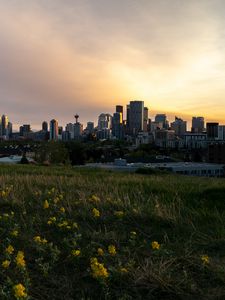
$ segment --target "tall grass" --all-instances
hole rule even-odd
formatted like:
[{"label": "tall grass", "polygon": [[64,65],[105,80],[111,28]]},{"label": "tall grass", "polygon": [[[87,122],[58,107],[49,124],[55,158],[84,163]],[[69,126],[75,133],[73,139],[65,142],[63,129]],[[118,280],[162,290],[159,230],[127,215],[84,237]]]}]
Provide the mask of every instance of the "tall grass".
[{"label": "tall grass", "polygon": [[[198,178],[168,175],[139,175],[92,170],[57,167],[1,166],[0,172],[0,267],[6,259],[11,262],[8,268],[0,268],[0,299],[15,299],[14,286],[20,283],[25,287],[27,295],[19,299],[183,299],[225,299],[225,183],[224,179]],[[94,274],[92,260],[94,256],[107,271],[108,276]],[[21,269],[14,260],[18,251],[24,251],[26,267]],[[9,255],[5,250],[9,244],[14,247],[14,253]],[[110,245],[115,246],[116,254],[112,256],[107,249]],[[159,249],[153,249],[152,244],[153,240],[159,242]],[[34,238],[38,236],[47,242],[36,242]],[[99,211],[99,216],[94,216],[93,209]],[[98,254],[99,247],[104,251],[103,255]],[[17,236],[12,235],[12,231],[19,231]],[[49,207],[45,207],[46,201]]]}]

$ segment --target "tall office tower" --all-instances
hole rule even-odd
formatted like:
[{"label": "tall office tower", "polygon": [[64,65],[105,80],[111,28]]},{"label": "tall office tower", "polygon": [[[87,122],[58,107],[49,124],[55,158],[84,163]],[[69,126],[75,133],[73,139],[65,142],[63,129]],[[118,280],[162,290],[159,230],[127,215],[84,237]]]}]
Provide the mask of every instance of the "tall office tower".
[{"label": "tall office tower", "polygon": [[219,123],[215,122],[208,122],[210,123],[206,123],[206,127],[207,137],[208,139],[212,139],[213,140],[218,138],[218,133]]},{"label": "tall office tower", "polygon": [[8,124],[8,136],[11,137],[12,136],[13,126],[13,125],[10,121]]},{"label": "tall office tower", "polygon": [[143,131],[146,132],[148,131],[148,108],[146,107],[144,107],[144,114],[143,127]]},{"label": "tall office tower", "polygon": [[192,126],[191,131],[194,133],[202,133],[204,130],[205,123],[204,122],[204,117],[192,117]]},{"label": "tall office tower", "polygon": [[175,121],[171,123],[171,129],[175,131],[175,134],[179,136],[183,136],[186,133],[187,129],[187,122],[182,120],[181,118],[175,117]]},{"label": "tall office tower", "polygon": [[69,139],[74,139],[74,124],[70,123],[66,125],[66,132],[70,133],[69,134]]},{"label": "tall office tower", "polygon": [[82,135],[83,131],[83,124],[82,124],[78,122],[79,123],[75,123],[74,126],[74,139],[76,139],[80,137]]},{"label": "tall office tower", "polygon": [[93,133],[94,131],[94,122],[87,122],[87,126],[86,129],[88,132],[89,133]]},{"label": "tall office tower", "polygon": [[117,105],[116,108],[116,113],[122,113],[122,122],[123,120],[123,106],[119,105]]},{"label": "tall office tower", "polygon": [[58,121],[54,119],[50,121],[50,140],[52,140],[57,141],[58,139]]},{"label": "tall office tower", "polygon": [[223,140],[224,142],[225,138],[225,125],[219,125],[218,128],[218,138],[219,140]]},{"label": "tall office tower", "polygon": [[126,110],[126,132],[129,133],[129,127],[130,113],[130,105],[127,105]]},{"label": "tall office tower", "polygon": [[98,130],[107,129],[111,129],[112,127],[112,116],[109,114],[107,114],[103,113],[99,115],[98,120]]},{"label": "tall office tower", "polygon": [[26,136],[31,132],[31,128],[30,124],[25,124],[22,126],[20,126],[20,136]]},{"label": "tall office tower", "polygon": [[48,124],[45,120],[42,124],[42,131],[47,132],[48,130]]},{"label": "tall office tower", "polygon": [[143,131],[144,117],[144,101],[130,101],[129,118],[129,133],[132,135],[136,135],[138,132]]},{"label": "tall office tower", "polygon": [[58,140],[60,140],[61,141],[63,137],[63,127],[62,126],[58,126]]},{"label": "tall office tower", "polygon": [[8,122],[9,124],[8,117],[6,115],[2,115],[1,122],[1,136],[7,136],[8,134]]},{"label": "tall office tower", "polygon": [[169,125],[166,114],[157,114],[155,117],[155,122],[160,123],[162,123],[162,126],[164,129],[168,129],[169,127]]},{"label": "tall office tower", "polygon": [[113,136],[120,140],[123,139],[123,123],[122,114],[121,112],[117,112],[113,114],[112,125],[112,132]]}]

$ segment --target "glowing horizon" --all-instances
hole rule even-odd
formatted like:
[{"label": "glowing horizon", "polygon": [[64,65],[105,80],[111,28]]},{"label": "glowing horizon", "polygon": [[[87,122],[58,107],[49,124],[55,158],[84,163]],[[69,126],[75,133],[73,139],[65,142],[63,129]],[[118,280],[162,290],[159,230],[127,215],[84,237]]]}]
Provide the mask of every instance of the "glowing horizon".
[{"label": "glowing horizon", "polygon": [[40,124],[43,120],[58,119],[62,125],[73,120],[73,114],[78,112],[82,123],[92,120],[96,121],[98,115],[102,112],[112,113],[116,104],[126,105],[129,101],[137,99],[145,101],[145,105],[149,107],[151,117],[156,113],[167,113],[171,122],[172,116],[177,115],[189,121],[192,116],[204,116],[206,121],[217,121],[225,125],[225,58],[224,54],[225,38],[224,32],[225,24],[225,3],[221,0],[180,1],[176,0],[167,1],[135,0],[95,0],[68,0],[64,1],[56,0],[0,0],[0,16],[1,20],[0,37],[0,97],[2,113],[6,113],[15,124]]}]

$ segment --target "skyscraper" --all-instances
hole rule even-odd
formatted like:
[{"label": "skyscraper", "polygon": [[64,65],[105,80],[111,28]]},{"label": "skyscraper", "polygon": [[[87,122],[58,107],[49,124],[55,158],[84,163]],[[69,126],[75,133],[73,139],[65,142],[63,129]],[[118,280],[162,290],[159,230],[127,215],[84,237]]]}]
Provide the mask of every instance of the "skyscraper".
[{"label": "skyscraper", "polygon": [[175,134],[179,136],[183,136],[186,132],[187,128],[187,122],[182,120],[181,118],[175,117],[175,121],[171,123],[171,129],[175,131]]},{"label": "skyscraper", "polygon": [[13,125],[10,121],[8,124],[8,136],[11,137],[12,135],[13,129]]},{"label": "skyscraper", "polygon": [[26,138],[31,131],[31,125],[29,124],[25,124],[22,126],[20,126],[20,136],[24,136],[25,137],[26,135]]},{"label": "skyscraper", "polygon": [[42,131],[47,132],[48,130],[48,124],[45,120],[42,124]]},{"label": "skyscraper", "polygon": [[94,122],[89,122],[91,121],[87,122],[87,126],[86,129],[88,132],[89,133],[93,133],[94,129]]},{"label": "skyscraper", "polygon": [[132,135],[136,135],[138,132],[143,131],[144,117],[144,101],[130,101],[129,110],[129,133]]},{"label": "skyscraper", "polygon": [[113,114],[112,125],[112,132],[113,136],[117,138],[118,139],[123,139],[123,125],[122,114],[121,112],[117,112]]},{"label": "skyscraper", "polygon": [[54,119],[50,121],[50,140],[54,140],[54,141],[58,140],[58,121]]},{"label": "skyscraper", "polygon": [[8,136],[8,122],[9,124],[8,117],[6,115],[2,115],[1,122],[1,136]]},{"label": "skyscraper", "polygon": [[155,122],[160,123],[162,123],[162,127],[166,129],[168,129],[169,125],[168,123],[166,114],[157,114],[155,117]]},{"label": "skyscraper", "polygon": [[111,129],[112,127],[112,116],[109,114],[107,114],[103,113],[99,115],[98,120],[98,130],[107,129]]},{"label": "skyscraper", "polygon": [[204,117],[192,117],[192,126],[191,131],[194,133],[202,133],[204,130]]},{"label": "skyscraper", "polygon": [[146,132],[148,131],[148,107],[144,107],[144,114],[143,127],[143,131]]},{"label": "skyscraper", "polygon": [[117,105],[116,108],[116,113],[121,113],[122,115],[122,122],[123,120],[123,106],[119,105]]},{"label": "skyscraper", "polygon": [[218,133],[219,123],[215,122],[208,122],[206,125],[207,137],[208,139],[212,139],[213,140],[218,138]]}]

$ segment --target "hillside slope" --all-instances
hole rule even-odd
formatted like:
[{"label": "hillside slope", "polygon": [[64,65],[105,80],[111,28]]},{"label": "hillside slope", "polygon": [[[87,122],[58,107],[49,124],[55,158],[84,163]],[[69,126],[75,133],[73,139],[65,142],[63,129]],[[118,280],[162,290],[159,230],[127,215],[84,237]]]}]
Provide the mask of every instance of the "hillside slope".
[{"label": "hillside slope", "polygon": [[34,299],[38,300],[55,299],[206,299],[225,299],[225,180],[221,179],[198,178],[168,175],[150,176],[58,167],[0,166],[0,299]]}]

